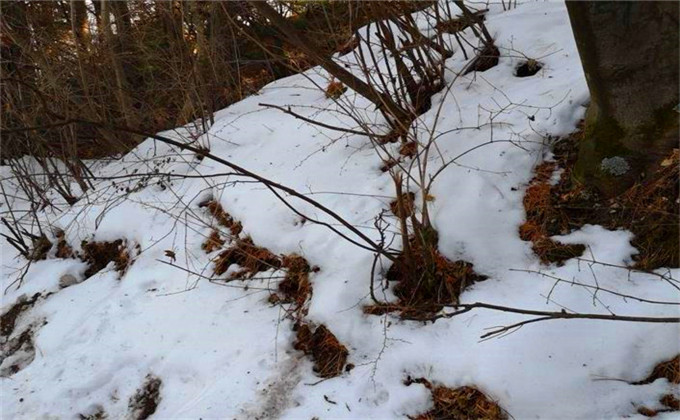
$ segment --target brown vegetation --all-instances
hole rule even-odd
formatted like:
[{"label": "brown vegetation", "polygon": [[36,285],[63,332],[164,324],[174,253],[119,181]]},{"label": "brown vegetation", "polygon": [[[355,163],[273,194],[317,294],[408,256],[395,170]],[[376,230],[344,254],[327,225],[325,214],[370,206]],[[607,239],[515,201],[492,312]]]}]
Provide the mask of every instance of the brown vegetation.
[{"label": "brown vegetation", "polygon": [[680,354],[669,360],[664,361],[656,365],[650,374],[644,379],[642,381],[634,382],[633,385],[646,385],[663,378],[674,384],[680,384]]},{"label": "brown vegetation", "polygon": [[398,299],[398,303],[388,304],[378,304],[364,307],[364,313],[376,315],[388,312],[398,311],[403,319],[422,320],[429,319],[447,305],[456,305],[462,292],[473,283],[486,280],[487,277],[476,273],[471,263],[460,260],[453,262],[444,257],[435,247],[430,253],[415,252],[420,247],[411,247],[411,253],[408,257],[401,253],[390,267],[385,276],[387,281],[397,282],[393,290]]},{"label": "brown vegetation", "polygon": [[214,260],[215,264],[214,273],[217,275],[223,275],[233,263],[240,267],[238,271],[233,272],[228,279],[234,279],[251,278],[258,273],[272,269],[277,269],[281,267],[281,261],[277,256],[265,248],[259,247],[255,245],[250,237],[247,237],[242,239],[238,239],[227,249],[221,252]]},{"label": "brown vegetation", "polygon": [[88,267],[84,275],[86,279],[104,269],[109,263],[114,262],[114,269],[122,276],[132,263],[132,259],[126,241],[119,239],[114,241],[109,241],[93,242],[83,241],[81,245],[82,253],[79,255],[80,259],[87,263]]},{"label": "brown vegetation", "polygon": [[443,386],[434,386],[427,380],[423,378],[414,379],[408,378],[404,384],[409,385],[416,383],[423,384],[431,393],[434,407],[430,410],[416,416],[409,416],[410,419],[417,420],[446,420],[450,419],[461,420],[504,420],[509,418],[508,413],[495,402],[475,387],[469,386],[464,386],[456,388],[450,388]]},{"label": "brown vegetation", "polygon": [[281,264],[283,268],[287,270],[284,280],[279,283],[278,288],[277,300],[283,303],[292,303],[295,310],[305,311],[304,306],[310,297],[312,291],[309,279],[309,273],[312,271],[306,259],[296,254],[283,256]]},{"label": "brown vegetation", "polygon": [[206,208],[208,211],[215,219],[219,225],[229,229],[233,237],[237,237],[243,231],[242,223],[236,220],[224,210],[221,204],[216,199],[211,199],[199,204],[199,208]]},{"label": "brown vegetation", "polygon": [[348,351],[324,325],[317,326],[312,332],[312,328],[308,323],[297,324],[297,338],[294,344],[294,348],[301,351],[310,356],[314,362],[314,370],[320,377],[327,378],[337,376],[342,373],[347,361]]},{"label": "brown vegetation", "polygon": [[[646,270],[662,267],[680,267],[680,207],[679,180],[680,152],[676,149],[661,161],[656,172],[648,175],[645,181],[638,183],[617,197],[607,199],[576,181],[572,174],[583,132],[579,130],[568,137],[558,140],[554,147],[555,162],[547,162],[537,167],[535,177],[526,192],[524,202],[527,220],[520,228],[520,238],[533,241],[533,249],[543,262],[559,262],[580,255],[584,248],[580,246],[567,246],[550,241],[549,236],[566,234],[586,224],[598,224],[613,230],[623,228],[635,233],[631,243],[639,252],[635,257],[635,268]],[[551,174],[558,168],[563,170],[556,185],[550,185]]]},{"label": "brown vegetation", "polygon": [[342,95],[347,89],[347,88],[342,82],[333,80],[329,83],[325,90],[325,97],[332,99],[339,99]]},{"label": "brown vegetation", "polygon": [[221,248],[225,244],[226,240],[222,239],[218,231],[212,230],[210,234],[202,245],[201,247],[205,252],[209,254],[216,250]]}]

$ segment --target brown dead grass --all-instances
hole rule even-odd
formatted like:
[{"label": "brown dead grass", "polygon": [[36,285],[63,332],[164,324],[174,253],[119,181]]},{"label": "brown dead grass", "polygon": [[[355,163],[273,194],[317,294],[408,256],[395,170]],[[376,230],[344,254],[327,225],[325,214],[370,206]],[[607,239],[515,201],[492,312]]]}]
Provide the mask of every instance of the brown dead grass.
[{"label": "brown dead grass", "polygon": [[406,157],[414,157],[417,153],[418,145],[415,141],[411,141],[406,143],[403,143],[399,150],[399,154]]},{"label": "brown dead grass", "polygon": [[57,239],[57,245],[55,257],[59,258],[66,259],[75,257],[75,254],[72,248],[67,242],[65,236],[65,232],[62,230],[58,230],[55,235]]},{"label": "brown dead grass", "polygon": [[325,94],[326,98],[335,99],[339,98],[346,92],[347,88],[343,83],[339,81],[333,80],[328,85],[325,90]]},{"label": "brown dead grass", "polygon": [[[309,279],[309,274],[312,270],[305,258],[294,254],[282,256],[282,267],[288,271],[283,281],[279,283],[277,295],[281,303],[290,303],[294,304],[294,310],[297,311],[305,312],[304,305],[311,296],[312,291]],[[304,312],[298,315],[304,315]]]},{"label": "brown dead grass", "polygon": [[225,243],[226,241],[222,238],[217,230],[212,230],[210,234],[206,239],[206,240],[201,247],[205,252],[209,254],[216,250],[221,248]]},{"label": "brown dead grass", "polygon": [[328,378],[338,376],[342,373],[347,361],[348,351],[345,346],[341,344],[328,328],[323,325],[318,326],[313,332],[309,324],[305,323],[300,323],[297,327],[297,338],[294,344],[294,348],[303,352],[307,355],[311,357],[314,363],[314,370],[319,377]]},{"label": "brown dead grass", "polygon": [[214,272],[217,276],[224,274],[232,264],[237,264],[241,268],[229,275],[229,279],[251,278],[258,273],[272,269],[277,269],[281,267],[281,260],[275,255],[265,248],[259,247],[255,245],[250,237],[241,239],[237,239],[230,247],[219,254],[214,260],[215,264]]},{"label": "brown dead grass", "polygon": [[88,278],[105,268],[110,262],[114,262],[114,269],[122,276],[127,270],[132,263],[132,259],[126,241],[120,239],[108,242],[104,241],[98,242],[92,242],[84,241],[81,243],[82,253],[79,255],[80,259],[87,263],[88,267],[84,274],[85,278]]},{"label": "brown dead grass", "polygon": [[562,244],[549,237],[558,233],[568,233],[568,216],[553,203],[553,187],[550,183],[553,173],[557,168],[556,162],[545,162],[535,168],[535,175],[525,193],[523,201],[527,220],[520,226],[519,231],[520,238],[525,241],[529,241],[533,243],[532,249],[544,264],[554,263],[561,265],[569,259],[581,256],[585,250],[585,246],[581,244]]},{"label": "brown dead grass", "polygon": [[[680,185],[678,181],[680,174],[680,152],[677,148],[659,162],[656,172],[648,175],[645,181],[637,184],[619,196],[611,199],[604,199],[595,191],[579,183],[571,174],[578,155],[578,146],[584,134],[582,124],[577,131],[554,144],[555,165],[563,170],[559,180],[554,187],[545,182],[545,173],[552,164],[543,164],[537,168],[536,177],[527,190],[524,202],[528,220],[520,229],[521,239],[534,241],[534,250],[544,262],[550,259],[544,255],[549,244],[545,241],[536,248],[537,239],[568,233],[587,224],[597,224],[611,230],[622,229],[630,230],[634,235],[631,244],[640,252],[635,257],[634,268],[648,270],[664,267],[680,268]],[[549,186],[549,195],[545,186],[534,187],[541,184]]]},{"label": "brown dead grass", "polygon": [[635,235],[631,242],[640,252],[636,262],[636,268],[647,269],[654,269],[660,267],[680,267],[680,195],[679,191],[680,167],[680,151],[676,148],[660,163],[659,168],[650,181],[644,184],[637,184],[627,191],[620,199],[619,207],[623,209],[621,216],[628,220],[628,224]]},{"label": "brown dead grass", "polygon": [[400,218],[403,217],[410,217],[413,213],[415,205],[415,195],[412,191],[407,193],[402,193],[400,198],[401,200],[401,207],[399,204],[399,197],[391,202],[390,203],[390,209],[394,215]]},{"label": "brown dead grass", "polygon": [[509,417],[506,411],[499,406],[497,402],[494,401],[477,388],[470,386],[464,386],[456,388],[450,388],[443,386],[433,386],[430,382],[423,378],[413,379],[408,378],[406,382],[407,386],[413,383],[420,383],[430,390],[434,406],[431,410],[416,416],[409,416],[409,418],[416,420],[505,420]]},{"label": "brown dead grass", "polygon": [[659,413],[674,412],[680,411],[680,400],[672,394],[665,394],[658,401],[667,408],[657,409],[651,409],[645,406],[641,406],[637,408],[637,413],[647,417],[656,417]]},{"label": "brown dead grass", "polygon": [[644,385],[649,384],[659,379],[665,378],[670,382],[676,384],[680,384],[680,354],[671,359],[660,363],[655,366],[650,375],[643,380],[642,381],[634,382],[633,385]]},{"label": "brown dead grass", "polygon": [[[387,281],[392,281],[397,283],[393,290],[398,299],[398,303],[372,305],[364,307],[364,314],[378,315],[390,312],[400,312],[401,319],[420,320],[427,320],[442,309],[444,305],[457,305],[461,293],[468,287],[476,282],[484,281],[488,278],[475,272],[471,263],[462,260],[450,261],[434,249],[434,255],[426,256],[421,253],[416,253],[410,261],[401,254],[388,270],[385,276]],[[426,270],[413,270],[409,267],[424,267],[431,264],[434,266],[432,278],[426,278]]]},{"label": "brown dead grass", "polygon": [[680,411],[680,400],[673,395],[671,394],[665,394],[659,401],[659,402],[674,411]]},{"label": "brown dead grass", "polygon": [[222,226],[228,229],[234,237],[237,237],[243,230],[242,224],[236,220],[224,210],[220,203],[214,199],[210,199],[199,204],[199,207],[207,209],[209,213],[213,216],[220,226]]},{"label": "brown dead grass", "polygon": [[50,251],[53,245],[51,241],[44,235],[32,239],[32,244],[29,256],[29,259],[33,261],[45,260],[49,251]]}]

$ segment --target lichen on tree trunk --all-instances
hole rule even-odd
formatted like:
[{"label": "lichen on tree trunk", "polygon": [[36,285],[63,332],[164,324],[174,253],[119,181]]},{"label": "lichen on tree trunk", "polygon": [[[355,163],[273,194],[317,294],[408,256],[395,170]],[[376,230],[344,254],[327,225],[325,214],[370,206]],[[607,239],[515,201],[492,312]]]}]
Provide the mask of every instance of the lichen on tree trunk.
[{"label": "lichen on tree trunk", "polygon": [[567,1],[567,8],[591,96],[591,102],[586,118],[586,127],[574,173],[578,180],[608,196],[618,195],[653,171],[660,160],[673,148],[678,146],[678,56],[678,2],[581,2]]}]

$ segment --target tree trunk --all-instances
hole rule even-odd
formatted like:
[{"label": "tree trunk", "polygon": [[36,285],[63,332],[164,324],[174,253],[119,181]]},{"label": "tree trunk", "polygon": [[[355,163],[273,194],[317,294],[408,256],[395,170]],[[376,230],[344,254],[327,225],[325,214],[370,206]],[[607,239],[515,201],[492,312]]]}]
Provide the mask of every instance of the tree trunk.
[{"label": "tree trunk", "polygon": [[652,174],[661,159],[678,145],[678,116],[677,112],[679,83],[678,73],[679,67],[678,3],[657,1],[624,2],[568,1],[566,5],[591,96],[591,103],[587,113],[585,131],[574,173],[577,179],[610,197],[620,194],[636,182],[644,181],[645,174]]}]

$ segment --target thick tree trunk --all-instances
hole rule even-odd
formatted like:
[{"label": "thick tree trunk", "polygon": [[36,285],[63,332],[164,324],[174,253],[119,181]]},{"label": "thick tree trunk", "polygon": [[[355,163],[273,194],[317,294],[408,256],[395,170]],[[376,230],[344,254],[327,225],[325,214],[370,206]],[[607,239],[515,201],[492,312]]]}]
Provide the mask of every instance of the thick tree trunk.
[{"label": "thick tree trunk", "polygon": [[566,5],[591,96],[591,102],[586,119],[586,129],[575,170],[576,178],[607,196],[614,196],[624,191],[635,182],[644,181],[645,174],[650,174],[663,156],[678,145],[678,115],[675,109],[678,104],[679,66],[678,3],[669,1],[609,2],[590,1],[584,2],[568,1]]}]

